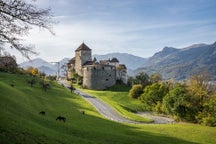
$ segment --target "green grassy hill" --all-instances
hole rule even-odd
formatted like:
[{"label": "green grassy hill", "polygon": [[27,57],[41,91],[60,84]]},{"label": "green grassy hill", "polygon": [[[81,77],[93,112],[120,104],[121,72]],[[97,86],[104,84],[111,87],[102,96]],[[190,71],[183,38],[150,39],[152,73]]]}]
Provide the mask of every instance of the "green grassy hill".
[{"label": "green grassy hill", "polygon": [[[179,124],[159,125],[147,124],[149,125],[127,124],[117,123],[106,119],[99,115],[99,113],[89,104],[85,100],[65,89],[61,86],[53,82],[50,89],[46,92],[41,89],[38,83],[31,87],[25,81],[31,77],[21,75],[2,73],[0,71],[0,144],[14,144],[18,143],[27,144],[74,144],[107,144],[146,144],[150,143],[159,144],[163,143],[168,144],[187,144],[204,143],[202,144],[212,143],[212,144],[216,143],[216,130],[215,128],[189,124]],[[58,121],[55,120],[57,116],[63,116],[67,118],[66,122]],[[46,112],[45,116],[39,115],[40,110]],[[86,114],[84,116],[80,111],[84,110]],[[10,86],[14,83],[14,87]]]}]

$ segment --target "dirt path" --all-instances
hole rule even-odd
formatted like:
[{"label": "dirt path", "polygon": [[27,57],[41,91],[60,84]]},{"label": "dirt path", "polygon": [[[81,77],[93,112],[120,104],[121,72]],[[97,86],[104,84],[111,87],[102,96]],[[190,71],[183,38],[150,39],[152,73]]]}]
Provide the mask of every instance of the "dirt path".
[{"label": "dirt path", "polygon": [[[125,118],[123,117],[110,107],[110,106],[99,99],[93,96],[91,96],[81,91],[76,89],[74,92],[79,95],[95,107],[96,110],[102,115],[108,119],[119,122],[131,123],[138,124],[148,124],[150,123],[145,123],[133,121]],[[154,116],[150,113],[143,112],[141,113],[137,113],[138,115],[152,119],[154,124],[164,124],[173,123],[174,121],[174,120],[167,118],[158,116]],[[59,81],[60,84],[65,86],[66,88],[70,87],[63,81]]]}]

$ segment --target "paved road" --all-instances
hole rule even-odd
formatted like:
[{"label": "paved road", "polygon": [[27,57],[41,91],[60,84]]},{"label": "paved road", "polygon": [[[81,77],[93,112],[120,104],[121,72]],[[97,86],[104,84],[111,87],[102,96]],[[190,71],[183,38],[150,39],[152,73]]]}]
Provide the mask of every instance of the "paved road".
[{"label": "paved road", "polygon": [[105,117],[111,120],[121,122],[134,123],[138,123],[133,121],[132,121],[125,118],[120,115],[108,105],[103,102],[97,98],[86,94],[78,90],[75,90],[74,92],[81,96],[87,101],[92,104],[99,113]]},{"label": "paved road", "polygon": [[144,117],[149,118],[153,120],[154,120],[154,124],[162,124],[175,123],[174,119],[169,118],[160,116],[156,116],[154,115],[150,112],[138,112],[137,114]]},{"label": "paved road", "polygon": [[[136,122],[125,118],[119,114],[108,105],[102,101],[95,97],[91,96],[76,89],[74,92],[82,97],[91,104],[92,104],[99,113],[108,119],[119,122],[133,123],[136,124],[146,124],[141,122]],[[153,116],[148,113],[149,114],[143,113],[138,113],[139,115],[153,119],[155,124],[166,123],[172,123],[173,121],[174,120],[170,119],[162,117],[157,116]],[[64,81],[60,81],[58,82],[68,88],[69,87]]]},{"label": "paved road", "polygon": [[[92,104],[99,113],[108,119],[119,122],[133,123],[137,123],[138,125],[138,122],[132,121],[127,119],[123,117],[114,110],[108,105],[102,101],[95,97],[91,96],[76,89],[75,91],[74,89],[74,92],[82,97],[91,104]],[[67,88],[70,86],[68,85],[63,81],[59,81],[60,84]]]}]

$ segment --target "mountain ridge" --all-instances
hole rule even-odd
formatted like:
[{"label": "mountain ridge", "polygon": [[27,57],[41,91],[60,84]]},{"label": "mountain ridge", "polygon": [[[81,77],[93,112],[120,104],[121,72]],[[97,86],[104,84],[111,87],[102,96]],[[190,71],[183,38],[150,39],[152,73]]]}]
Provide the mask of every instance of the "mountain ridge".
[{"label": "mountain ridge", "polygon": [[136,74],[140,72],[146,72],[149,74],[156,73],[154,72],[159,73],[166,79],[174,78],[178,80],[182,80],[187,78],[193,75],[199,74],[200,73],[206,71],[213,75],[215,80],[216,70],[216,42],[212,44],[196,44],[183,48],[179,49],[171,47],[164,47],[161,51],[156,53],[146,61],[146,63],[141,67],[135,70],[134,73]]},{"label": "mountain ridge", "polygon": [[98,54],[93,55],[93,57],[94,57],[98,60],[104,60],[113,59],[111,58],[116,57],[119,61],[121,64],[125,64],[128,70],[134,70],[139,67],[143,65],[146,62],[147,58],[145,58],[141,57],[126,53],[120,53],[114,52],[116,53],[110,53],[102,55],[98,55]]}]

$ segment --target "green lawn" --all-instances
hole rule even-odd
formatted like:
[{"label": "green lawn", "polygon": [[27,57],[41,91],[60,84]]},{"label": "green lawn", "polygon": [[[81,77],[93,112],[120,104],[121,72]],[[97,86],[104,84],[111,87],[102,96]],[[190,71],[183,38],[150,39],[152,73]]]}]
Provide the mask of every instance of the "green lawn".
[{"label": "green lawn", "polygon": [[[0,143],[5,144],[14,144],[18,143],[27,144],[80,144],[157,144],[194,144],[201,143],[205,144],[209,143],[216,144],[216,129],[214,128],[199,125],[185,124],[177,124],[161,125],[147,124],[143,125],[131,124],[124,124],[111,121],[104,118],[88,103],[78,96],[65,89],[61,86],[53,82],[51,88],[46,92],[41,89],[38,83],[33,86],[32,88],[26,84],[26,80],[31,78],[23,75],[9,74],[0,72]],[[65,123],[55,120],[59,115],[63,116],[67,119]],[[46,112],[45,116],[39,115],[40,110]],[[79,112],[83,110],[87,113],[84,115]],[[11,87],[12,82],[15,86]]]}]

